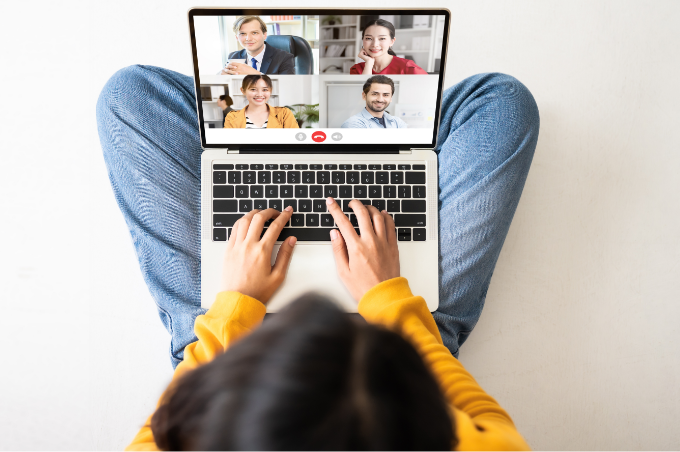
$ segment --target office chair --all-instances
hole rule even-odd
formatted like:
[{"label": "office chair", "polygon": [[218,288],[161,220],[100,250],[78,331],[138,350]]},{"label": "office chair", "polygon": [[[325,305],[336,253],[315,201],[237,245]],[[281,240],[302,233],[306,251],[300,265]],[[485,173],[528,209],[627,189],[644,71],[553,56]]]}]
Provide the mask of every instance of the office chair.
[{"label": "office chair", "polygon": [[268,35],[265,42],[273,47],[290,53],[294,55],[296,74],[313,74],[313,59],[312,50],[308,42],[301,37],[288,35]]}]

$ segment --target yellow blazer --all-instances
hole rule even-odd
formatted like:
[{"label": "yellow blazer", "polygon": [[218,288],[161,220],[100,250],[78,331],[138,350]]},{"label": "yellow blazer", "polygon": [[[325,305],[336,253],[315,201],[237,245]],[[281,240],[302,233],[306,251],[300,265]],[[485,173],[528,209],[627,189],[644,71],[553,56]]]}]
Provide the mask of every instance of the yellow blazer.
[{"label": "yellow blazer", "polygon": [[[285,107],[274,107],[267,104],[269,109],[269,114],[267,128],[300,128],[294,116],[293,112],[289,109]],[[243,109],[229,112],[225,118],[224,124],[224,128],[246,128],[246,106]]]}]

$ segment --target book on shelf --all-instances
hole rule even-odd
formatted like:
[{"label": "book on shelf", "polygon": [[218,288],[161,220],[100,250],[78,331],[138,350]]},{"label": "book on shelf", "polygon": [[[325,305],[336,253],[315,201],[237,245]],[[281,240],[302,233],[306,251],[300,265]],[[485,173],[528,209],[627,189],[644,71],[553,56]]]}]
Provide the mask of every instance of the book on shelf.
[{"label": "book on shelf", "polygon": [[273,23],[275,24],[268,24],[267,27],[267,31],[268,35],[280,35],[280,25],[277,23]]},{"label": "book on shelf", "polygon": [[286,15],[276,15],[274,16],[270,16],[270,20],[273,21],[278,21],[297,20],[301,20],[302,16]]},{"label": "book on shelf", "polygon": [[429,27],[430,17],[429,15],[414,15],[413,18],[413,28],[427,28]]},{"label": "book on shelf", "polygon": [[347,47],[346,45],[342,45],[332,44],[333,45],[328,45],[324,47],[324,53],[322,56],[330,58],[337,57],[341,57],[345,51]]}]

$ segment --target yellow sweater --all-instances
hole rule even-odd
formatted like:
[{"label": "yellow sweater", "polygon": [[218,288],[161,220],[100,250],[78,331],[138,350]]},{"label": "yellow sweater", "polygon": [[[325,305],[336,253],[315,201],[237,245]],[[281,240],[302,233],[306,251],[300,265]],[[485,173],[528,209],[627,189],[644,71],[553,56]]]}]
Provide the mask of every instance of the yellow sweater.
[{"label": "yellow sweater", "polygon": [[[294,116],[293,112],[289,109],[285,107],[276,107],[268,105],[269,111],[269,115],[267,125],[267,129],[278,128],[299,128],[298,123]],[[235,111],[231,111],[226,115],[224,123],[224,128],[246,128],[246,106],[243,109]]]},{"label": "yellow sweater", "polygon": [[[399,329],[412,343],[434,374],[454,414],[456,434],[459,441],[458,450],[529,450],[529,446],[516,429],[512,420],[493,398],[486,393],[443,344],[434,320],[423,298],[413,295],[405,278],[399,277],[378,284],[364,295],[358,306],[359,313],[369,322]],[[267,308],[260,302],[237,292],[221,292],[208,312],[195,320],[195,330],[198,340],[185,348],[183,362],[177,366],[173,379],[222,353],[234,342],[255,328],[263,319]],[[126,450],[157,450],[151,430],[150,417]]]}]

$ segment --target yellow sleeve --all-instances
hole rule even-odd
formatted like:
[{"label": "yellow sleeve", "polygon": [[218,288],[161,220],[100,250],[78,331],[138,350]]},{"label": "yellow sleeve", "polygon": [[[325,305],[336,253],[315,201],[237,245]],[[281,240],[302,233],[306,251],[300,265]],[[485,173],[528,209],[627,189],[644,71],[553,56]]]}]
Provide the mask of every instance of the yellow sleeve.
[{"label": "yellow sleeve", "polygon": [[516,429],[512,420],[506,411],[490,396],[481,387],[444,345],[435,322],[422,297],[413,295],[405,278],[399,277],[380,283],[367,292],[362,298],[358,306],[359,313],[369,322],[383,325],[399,332],[411,341],[435,376],[454,414],[459,450],[529,450],[529,446]]},{"label": "yellow sleeve", "polygon": [[[171,384],[186,372],[210,361],[223,352],[232,344],[245,335],[261,323],[266,312],[266,307],[262,303],[255,299],[237,292],[220,292],[212,306],[205,314],[197,317],[194,326],[194,330],[198,340],[184,348],[184,359],[175,370]],[[158,450],[150,427],[151,415],[126,450]]]}]

